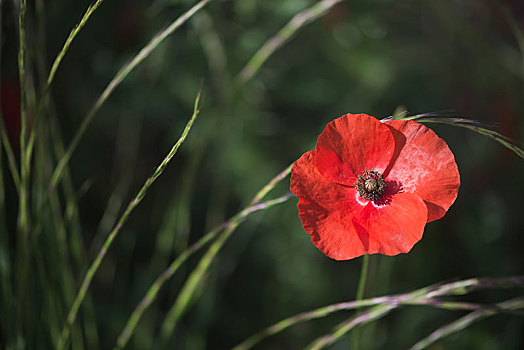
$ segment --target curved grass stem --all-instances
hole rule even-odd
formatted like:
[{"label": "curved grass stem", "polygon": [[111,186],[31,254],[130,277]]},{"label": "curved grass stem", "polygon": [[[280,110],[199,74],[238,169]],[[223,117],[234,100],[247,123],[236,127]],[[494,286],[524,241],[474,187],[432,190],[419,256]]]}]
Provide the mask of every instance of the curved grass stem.
[{"label": "curved grass stem", "polygon": [[465,316],[458,319],[449,324],[434,331],[427,337],[417,342],[414,346],[409,349],[413,350],[421,350],[427,348],[436,342],[447,336],[462,330],[474,323],[483,319],[500,313],[499,308],[507,312],[524,308],[524,298],[517,298],[515,299],[509,300],[496,304],[496,308],[485,308],[479,309],[470,313]]},{"label": "curved grass stem", "polygon": [[524,275],[519,276],[496,278],[476,278],[447,283],[440,283],[402,294],[345,302],[331,305],[298,314],[287,318],[251,336],[232,349],[235,350],[246,350],[251,348],[263,340],[273,335],[277,334],[294,325],[314,319],[325,317],[335,312],[346,310],[350,310],[385,304],[396,306],[405,305],[423,305],[452,310],[462,309],[469,310],[475,310],[480,309],[484,306],[467,303],[447,302],[435,298],[445,296],[463,295],[479,289],[524,287]]}]

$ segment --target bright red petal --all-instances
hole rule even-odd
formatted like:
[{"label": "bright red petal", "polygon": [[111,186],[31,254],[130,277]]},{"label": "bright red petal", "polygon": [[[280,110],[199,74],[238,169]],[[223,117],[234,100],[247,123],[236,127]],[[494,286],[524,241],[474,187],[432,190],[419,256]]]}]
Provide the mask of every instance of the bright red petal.
[{"label": "bright red petal", "polygon": [[290,190],[300,198],[308,199],[312,201],[327,210],[333,210],[345,206],[345,202],[349,200],[353,201],[352,192],[348,192],[350,188],[327,180],[320,174],[315,165],[315,149],[304,154],[300,159],[296,161],[291,171]]},{"label": "bright red petal", "polygon": [[399,193],[392,196],[387,199],[387,204],[378,207],[371,202],[358,214],[353,217],[353,225],[357,233],[364,244],[366,253],[379,253],[387,255],[396,255],[400,253],[406,253],[410,251],[414,244],[418,242],[422,237],[427,215],[427,209],[425,204],[417,195],[409,193]]},{"label": "bright red petal", "polygon": [[403,191],[417,194],[426,204],[428,209],[427,222],[441,218],[453,203],[457,196],[460,183],[460,177],[454,156],[445,142],[430,129],[423,125],[412,121],[400,121],[394,120],[385,123],[390,129],[394,136],[397,143],[397,148],[390,167],[390,171],[385,173],[386,180],[400,182]]},{"label": "bright red petal", "polygon": [[316,149],[316,165],[321,174],[328,179],[341,184],[352,185],[358,176],[365,170],[375,170],[382,174],[387,167],[395,150],[395,140],[389,129],[376,119],[364,114],[347,114],[329,123],[318,138]]},{"label": "bright red petal", "polygon": [[353,202],[346,202],[344,207],[331,211],[327,210],[317,203],[308,199],[300,198],[298,205],[300,217],[305,230],[312,236],[313,243],[326,255],[337,260],[348,260],[366,254],[379,253],[389,255],[394,255],[408,252],[416,242],[421,239],[426,221],[427,211],[426,206],[423,201],[414,194],[406,193],[400,193],[390,197],[387,204],[380,206],[375,206],[372,202],[362,203],[357,200],[358,193],[351,188],[355,196]]},{"label": "bright red petal", "polygon": [[[358,235],[352,223],[355,213],[363,208],[355,202],[352,206],[348,203],[347,207],[329,211],[319,204],[306,198],[300,198],[298,205],[300,219],[305,230],[311,235],[314,245],[329,257],[338,260],[347,260],[361,255],[366,253],[365,243]],[[356,193],[355,189],[351,189],[355,195]]]}]

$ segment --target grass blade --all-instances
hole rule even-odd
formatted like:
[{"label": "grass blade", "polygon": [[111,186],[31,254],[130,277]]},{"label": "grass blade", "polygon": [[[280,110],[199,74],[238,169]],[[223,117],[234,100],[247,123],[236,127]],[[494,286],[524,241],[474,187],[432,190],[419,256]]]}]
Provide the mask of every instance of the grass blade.
[{"label": "grass blade", "polygon": [[186,138],[191,128],[199,113],[199,109],[200,91],[195,100],[193,114],[186,126],[180,138],[172,148],[168,154],[157,168],[151,177],[148,178],[133,200],[129,204],[117,223],[106,239],[102,247],[97,256],[89,268],[85,276],[81,286],[76,296],[67,318],[66,324],[63,328],[57,348],[63,349],[69,336],[71,327],[75,320],[79,308],[86,294],[90,284],[101,262],[105,256],[113,241],[116,237],[132,212],[145,196],[148,190],[159,176],[161,175],[179,148]]},{"label": "grass blade", "polygon": [[304,10],[295,15],[277,34],[268,40],[255,54],[249,61],[236,78],[237,83],[242,84],[250,80],[264,63],[274,52],[288,41],[299,29],[327,13],[331,8],[343,0],[322,0],[311,7]]},{"label": "grass blade", "polygon": [[496,304],[496,308],[486,308],[475,311],[447,325],[436,330],[427,337],[421,340],[414,345],[410,350],[419,350],[427,348],[436,342],[447,336],[462,330],[474,323],[490,316],[497,314],[497,309],[498,307],[507,311],[516,310],[524,308],[524,298],[517,298]]}]

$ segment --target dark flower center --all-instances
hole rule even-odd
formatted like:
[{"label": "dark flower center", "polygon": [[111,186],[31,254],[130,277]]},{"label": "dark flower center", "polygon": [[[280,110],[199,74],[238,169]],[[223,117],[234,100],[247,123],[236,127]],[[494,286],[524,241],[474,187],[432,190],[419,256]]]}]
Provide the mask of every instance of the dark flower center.
[{"label": "dark flower center", "polygon": [[359,176],[355,182],[356,189],[361,197],[367,200],[376,200],[384,191],[386,187],[386,184],[381,174],[373,170],[366,170]]}]

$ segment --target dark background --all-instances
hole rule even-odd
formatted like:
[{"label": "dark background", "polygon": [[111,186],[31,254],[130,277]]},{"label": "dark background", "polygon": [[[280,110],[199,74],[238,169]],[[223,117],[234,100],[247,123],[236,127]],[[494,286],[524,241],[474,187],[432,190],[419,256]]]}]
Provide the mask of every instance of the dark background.
[{"label": "dark background", "polygon": [[[74,188],[81,193],[78,229],[90,263],[115,219],[171,148],[191,114],[195,94],[203,87],[201,113],[185,144],[127,223],[99,270],[91,288],[99,347],[112,347],[127,318],[152,282],[182,249],[247,204],[255,193],[274,176],[312,147],[327,122],[345,113],[366,113],[383,119],[402,107],[412,113],[451,111],[458,116],[494,124],[496,130],[518,141],[524,140],[524,59],[517,38],[524,25],[524,10],[521,1],[457,0],[398,1],[394,0],[344,1],[322,18],[304,27],[266,62],[253,79],[238,87],[233,80],[256,51],[297,13],[316,2],[311,0],[256,1],[252,0],[216,0],[171,36],[116,90],[96,116],[70,162]],[[238,228],[213,265],[199,298],[177,329],[172,343],[182,349],[228,349],[257,331],[291,315],[355,297],[362,257],[341,263],[327,258],[311,244],[309,235],[303,231],[293,199],[262,214],[254,214]],[[494,141],[464,129],[430,125],[454,152],[463,183],[456,201],[444,218],[427,225],[423,239],[407,254],[394,257],[372,255],[367,296],[404,292],[443,280],[481,276],[506,276],[524,273],[524,236],[523,223],[524,161]],[[186,0],[127,1],[106,0],[74,41],[59,70],[50,95],[66,146],[89,109],[116,72],[158,32],[196,2]],[[46,73],[70,30],[80,19],[90,1],[45,1],[44,17],[37,18],[33,1],[29,1],[29,57],[43,66],[31,66],[37,81],[39,69]],[[363,348],[406,348],[438,328],[465,314],[412,306],[397,311],[363,330]],[[516,349],[524,347],[523,317],[504,315],[485,320],[439,343],[433,349]],[[2,110],[10,135],[17,135],[16,25],[10,1],[2,7]],[[150,348],[160,325],[197,258],[193,258],[166,286],[139,324],[128,348]],[[300,349],[350,315],[344,312],[294,327],[260,344],[261,349]],[[492,291],[472,294],[467,300],[498,303],[520,291]],[[10,188],[6,220],[11,227],[16,225],[16,197]],[[72,267],[79,285],[86,268],[86,264]],[[270,197],[288,192],[290,184],[287,178]],[[350,338],[345,336],[333,349],[348,349]],[[521,29],[518,34],[508,17]]]}]

